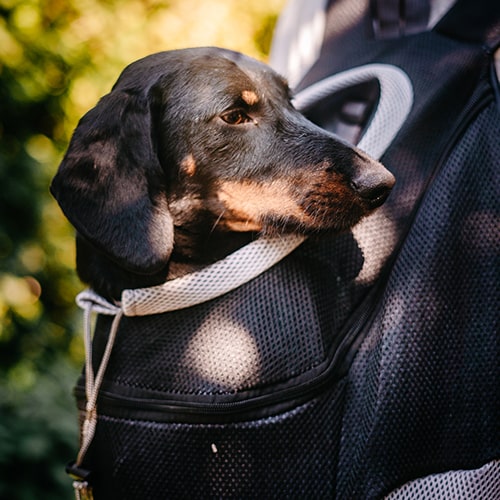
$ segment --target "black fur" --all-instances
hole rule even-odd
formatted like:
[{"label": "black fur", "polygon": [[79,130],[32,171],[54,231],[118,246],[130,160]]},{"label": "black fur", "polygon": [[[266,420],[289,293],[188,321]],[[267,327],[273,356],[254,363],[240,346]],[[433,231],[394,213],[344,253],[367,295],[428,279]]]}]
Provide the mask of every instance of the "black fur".
[{"label": "black fur", "polygon": [[392,175],[368,156],[312,124],[293,108],[285,81],[265,65],[238,53],[216,48],[203,48],[158,53],[135,62],[125,69],[110,93],[81,119],[51,187],[52,192],[77,232],[77,267],[81,278],[102,295],[118,299],[123,289],[148,286],[160,283],[176,274],[219,259],[261,234],[296,232],[311,234],[324,231],[340,231],[350,227],[385,200],[394,182]]}]

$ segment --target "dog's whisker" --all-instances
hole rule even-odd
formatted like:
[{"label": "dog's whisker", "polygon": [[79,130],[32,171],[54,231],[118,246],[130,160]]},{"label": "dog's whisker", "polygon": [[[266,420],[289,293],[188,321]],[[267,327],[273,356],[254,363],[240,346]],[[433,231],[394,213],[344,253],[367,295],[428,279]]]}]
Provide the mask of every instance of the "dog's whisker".
[{"label": "dog's whisker", "polygon": [[225,207],[221,212],[216,220],[212,226],[210,233],[211,235],[216,229],[216,228],[220,222],[226,211]]}]

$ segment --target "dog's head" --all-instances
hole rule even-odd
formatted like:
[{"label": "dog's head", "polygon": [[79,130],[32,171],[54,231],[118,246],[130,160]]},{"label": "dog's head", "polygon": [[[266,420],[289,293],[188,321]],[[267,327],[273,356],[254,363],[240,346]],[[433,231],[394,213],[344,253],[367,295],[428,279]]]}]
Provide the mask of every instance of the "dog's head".
[{"label": "dog's head", "polygon": [[180,259],[208,261],[219,257],[216,251],[210,256],[210,249],[217,247],[217,239],[232,238],[241,243],[241,235],[298,232],[306,234],[349,228],[385,200],[395,180],[382,165],[346,143],[312,124],[293,108],[286,82],[267,66],[240,54],[216,48],[203,48],[158,53],[135,62],[124,70],[111,92],[81,119],[51,187],[52,192],[83,240],[120,267],[132,273],[153,274],[165,268],[174,251]]}]

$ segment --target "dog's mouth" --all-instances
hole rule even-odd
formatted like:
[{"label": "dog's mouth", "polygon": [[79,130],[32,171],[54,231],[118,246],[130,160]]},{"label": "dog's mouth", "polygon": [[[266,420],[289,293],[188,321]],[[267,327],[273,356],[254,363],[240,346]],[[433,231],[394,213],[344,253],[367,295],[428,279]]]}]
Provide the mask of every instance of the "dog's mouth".
[{"label": "dog's mouth", "polygon": [[390,193],[390,186],[375,186],[371,189],[361,193],[344,182],[324,182],[320,181],[308,184],[306,191],[299,185],[284,181],[275,180],[265,185],[260,183],[247,181],[243,182],[228,181],[223,183],[218,191],[218,200],[223,207],[217,221],[217,226],[226,230],[240,232],[257,232],[267,235],[274,235],[294,233],[309,235],[327,232],[331,233],[344,231],[352,227],[363,217],[384,203]]}]

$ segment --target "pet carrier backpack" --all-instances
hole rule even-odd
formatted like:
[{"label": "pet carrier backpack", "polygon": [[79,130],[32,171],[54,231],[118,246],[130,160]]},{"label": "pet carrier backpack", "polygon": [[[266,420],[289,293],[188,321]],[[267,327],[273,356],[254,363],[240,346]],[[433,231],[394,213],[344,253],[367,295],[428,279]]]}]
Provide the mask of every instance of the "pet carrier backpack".
[{"label": "pet carrier backpack", "polygon": [[[78,488],[89,481],[96,499],[227,498],[337,498],[341,499],[410,498],[500,498],[499,294],[500,98],[493,57],[500,40],[500,3],[485,0],[446,2],[413,1],[373,0],[291,2],[280,20],[273,47],[273,64],[289,78],[296,91],[296,105],[313,121],[351,141],[378,158],[396,175],[397,183],[386,204],[346,234],[318,240],[285,239],[286,243],[263,241],[228,258],[227,268],[207,270],[196,304],[176,304],[163,313],[113,308],[87,292],[79,300],[88,313],[98,311],[92,347],[93,370],[90,361],[75,390],[86,434],[90,418],[84,419],[89,397],[96,399],[96,424],[77,464],[69,467]],[[122,298],[134,305],[144,297],[137,289]],[[249,275],[225,288],[227,280],[247,270]],[[195,293],[196,282],[187,291]]]}]

